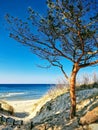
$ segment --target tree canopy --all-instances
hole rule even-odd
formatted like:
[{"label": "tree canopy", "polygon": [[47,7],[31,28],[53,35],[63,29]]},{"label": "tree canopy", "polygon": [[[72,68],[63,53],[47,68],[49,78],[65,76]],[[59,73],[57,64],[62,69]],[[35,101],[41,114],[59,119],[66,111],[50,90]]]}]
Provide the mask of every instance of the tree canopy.
[{"label": "tree canopy", "polygon": [[[29,13],[29,17],[28,18],[25,22],[18,18],[16,18],[8,14],[6,15],[6,19],[10,26],[10,36],[22,44],[30,47],[32,52],[37,55],[43,59],[48,60],[51,65],[59,67],[67,79],[69,79],[66,73],[65,73],[63,64],[61,62],[61,58],[67,59],[73,62],[73,66],[72,75],[70,76],[75,77],[69,82],[73,85],[71,86],[72,88],[70,94],[71,94],[74,88],[75,84],[72,84],[73,82],[75,83],[76,74],[80,68],[83,68],[89,66],[94,65],[98,63],[98,1],[96,0],[47,0],[47,11],[45,17],[40,14],[36,12],[30,7],[28,9]],[[75,100],[72,95],[71,96],[73,103],[73,98]],[[73,93],[74,96],[76,94],[74,93]]]},{"label": "tree canopy", "polygon": [[[44,59],[46,59],[52,63],[59,60],[60,58],[61,57],[66,58],[71,61],[75,63],[75,62],[79,62],[79,65],[82,67],[86,65],[87,65],[94,60],[95,62],[95,58],[98,58],[98,32],[97,27],[98,23],[98,13],[96,1],[88,0],[89,1],[81,0],[57,0],[53,1],[51,0],[47,0],[48,9],[47,10],[47,16],[42,16],[34,11],[33,9],[29,7],[28,10],[30,15],[28,19],[28,23],[21,20],[17,18],[15,18],[7,14],[6,17],[7,20],[10,24],[12,26],[10,36],[23,44],[30,46],[33,52]],[[31,31],[31,26],[33,26],[33,28]]]}]

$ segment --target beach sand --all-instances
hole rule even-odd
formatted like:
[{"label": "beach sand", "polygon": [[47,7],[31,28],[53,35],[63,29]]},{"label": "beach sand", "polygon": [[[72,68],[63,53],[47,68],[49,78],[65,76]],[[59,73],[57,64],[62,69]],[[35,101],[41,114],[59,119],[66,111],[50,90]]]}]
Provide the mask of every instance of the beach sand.
[{"label": "beach sand", "polygon": [[14,107],[15,111],[24,112],[30,112],[33,105],[33,104],[37,102],[37,100],[29,100],[23,101],[25,100],[21,101],[23,100],[19,101],[7,101],[10,105]]},{"label": "beach sand", "polygon": [[[0,115],[5,117],[8,118],[12,118],[16,120],[22,120],[24,123],[25,124],[29,122],[30,121],[30,117],[33,117],[31,116],[30,116],[33,110],[34,104],[35,104],[40,100],[38,99],[36,100],[27,100],[23,101],[25,100],[21,100],[17,101],[19,100],[15,101],[4,100],[2,101],[10,105],[14,108],[14,114],[13,115],[9,115],[2,113],[0,113]],[[8,126],[6,126],[2,124],[1,126],[0,124],[0,130],[5,129],[5,127],[8,127],[10,130],[10,126],[6,125]],[[14,130],[14,128],[12,129]]]},{"label": "beach sand", "polygon": [[13,107],[14,111],[13,115],[7,116],[6,114],[6,117],[11,117],[17,120],[18,118],[18,120],[22,120],[26,123],[27,122],[35,116],[36,114],[41,108],[49,99],[46,99],[46,100],[43,98],[39,99],[33,100],[19,100],[15,101],[17,100],[13,101],[5,100],[3,101],[5,102],[9,105]]},{"label": "beach sand", "polygon": [[25,100],[27,101],[22,100],[20,101],[5,101],[14,108],[14,116],[20,118],[24,119],[29,116],[32,112],[33,106],[38,100]]}]

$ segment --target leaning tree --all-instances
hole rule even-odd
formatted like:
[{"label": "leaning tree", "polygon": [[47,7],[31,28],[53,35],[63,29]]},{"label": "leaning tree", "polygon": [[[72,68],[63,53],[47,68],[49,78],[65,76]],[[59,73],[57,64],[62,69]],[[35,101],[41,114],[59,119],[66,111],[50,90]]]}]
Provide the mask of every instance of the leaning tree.
[{"label": "leaning tree", "polygon": [[[76,114],[76,99],[75,90],[76,76],[79,70],[82,68],[98,64],[98,33],[97,29],[98,15],[98,1],[96,0],[47,0],[46,5],[47,3],[47,12],[45,12],[45,16],[43,16],[36,12],[31,8],[28,8],[29,14],[29,16],[25,22],[18,18],[12,17],[12,16],[8,14],[6,15],[6,19],[10,26],[10,37],[14,38],[16,40],[24,45],[29,46],[33,53],[42,58],[43,59],[47,60],[50,64],[59,68],[63,73],[65,77],[69,82],[70,86],[71,111],[70,114],[71,118],[73,118]],[[68,77],[64,69],[64,64],[62,64],[61,59],[66,59],[72,62],[74,64],[73,65],[70,77]]]}]

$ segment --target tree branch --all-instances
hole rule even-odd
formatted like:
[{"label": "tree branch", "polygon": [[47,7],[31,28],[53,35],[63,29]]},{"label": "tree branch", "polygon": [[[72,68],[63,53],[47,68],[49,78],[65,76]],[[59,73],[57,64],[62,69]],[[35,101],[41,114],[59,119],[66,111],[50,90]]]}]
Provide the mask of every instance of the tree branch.
[{"label": "tree branch", "polygon": [[[63,65],[59,64],[61,63],[57,61],[55,61],[55,63],[49,60],[49,61],[51,64],[52,65],[60,68],[66,79],[69,81],[69,77],[67,75],[64,70]],[[55,64],[56,63],[58,64]]]},{"label": "tree branch", "polygon": [[97,54],[98,52],[98,50],[97,50],[93,52],[87,52],[87,54],[92,55]]},{"label": "tree branch", "polygon": [[73,62],[75,62],[73,59],[67,56],[60,50],[56,48],[54,44],[53,43],[53,48],[58,52],[64,57]]},{"label": "tree branch", "polygon": [[78,66],[81,68],[82,68],[94,65],[98,63],[98,60],[85,64],[82,64]]}]

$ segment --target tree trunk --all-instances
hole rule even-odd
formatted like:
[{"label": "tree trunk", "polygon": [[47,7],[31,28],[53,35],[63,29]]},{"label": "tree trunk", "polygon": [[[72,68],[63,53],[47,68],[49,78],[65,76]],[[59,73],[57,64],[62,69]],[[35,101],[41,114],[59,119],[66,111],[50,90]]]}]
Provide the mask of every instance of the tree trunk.
[{"label": "tree trunk", "polygon": [[70,118],[74,118],[76,114],[76,99],[75,90],[76,80],[76,76],[79,69],[78,64],[75,64],[73,67],[72,74],[71,72],[70,85],[70,93],[71,105]]}]

